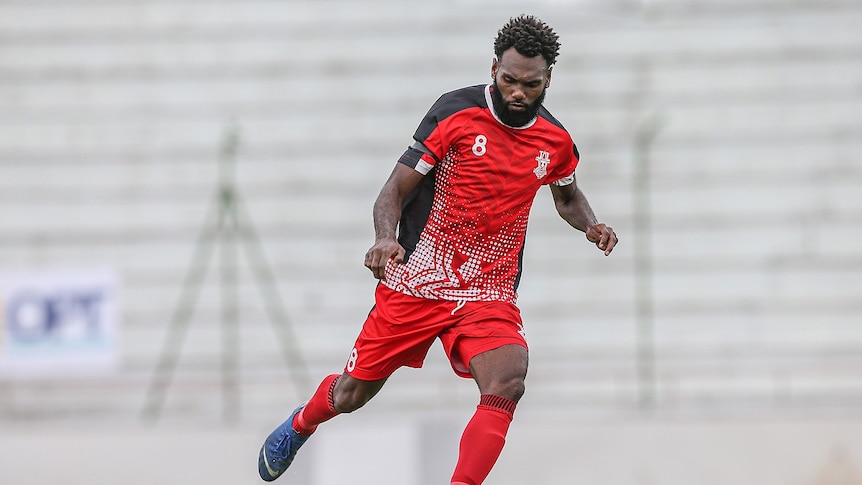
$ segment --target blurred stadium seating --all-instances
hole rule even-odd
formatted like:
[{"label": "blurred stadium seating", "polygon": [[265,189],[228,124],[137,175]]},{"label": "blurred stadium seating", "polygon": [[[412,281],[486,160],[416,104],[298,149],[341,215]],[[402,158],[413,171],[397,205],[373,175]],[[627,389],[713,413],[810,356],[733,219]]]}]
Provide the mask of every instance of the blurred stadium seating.
[{"label": "blurred stadium seating", "polygon": [[[583,156],[578,178],[600,217],[618,229],[622,244],[606,259],[560,222],[545,191],[537,199],[528,238],[520,300],[533,352],[527,405],[536,410],[576,410],[589,416],[638,414],[644,391],[651,396],[650,412],[666,415],[858,413],[862,399],[862,300],[858,289],[862,272],[862,166],[855,158],[862,147],[862,7],[857,1],[539,1],[529,10],[556,27],[564,44],[546,104],[573,134]],[[122,358],[114,375],[76,379],[0,380],[0,422],[75,420],[136,422],[208,208],[216,195],[218,146],[231,119],[239,125],[238,189],[247,204],[312,379],[341,368],[371,300],[374,283],[361,261],[371,240],[370,205],[425,110],[445,90],[488,81],[495,29],[524,8],[516,3],[473,0],[430,2],[270,1],[78,1],[4,1],[0,14],[0,269],[25,270],[71,267],[115,267],[122,279]],[[250,272],[241,257],[239,419],[270,421],[309,392],[295,387]],[[218,422],[222,411],[219,258],[214,256],[167,397],[164,419]],[[400,372],[379,399],[378,410],[435,409],[474,402],[473,384],[455,379],[435,347],[423,372]],[[653,348],[653,381],[644,381],[637,348]],[[637,163],[648,166],[649,194],[637,199]],[[649,232],[639,233],[636,218],[643,199],[649,202]],[[651,272],[638,272],[637,251],[649,256]],[[651,145],[638,146],[638,135],[657,129]],[[652,335],[638,332],[642,323],[652,322]],[[653,310],[637,305],[645,294]]]}]

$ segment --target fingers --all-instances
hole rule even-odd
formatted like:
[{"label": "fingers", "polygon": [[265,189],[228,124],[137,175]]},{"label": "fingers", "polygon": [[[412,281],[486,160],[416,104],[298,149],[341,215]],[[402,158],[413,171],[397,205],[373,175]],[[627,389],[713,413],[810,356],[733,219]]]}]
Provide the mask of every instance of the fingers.
[{"label": "fingers", "polygon": [[400,245],[396,244],[393,247],[388,245],[384,246],[375,245],[366,253],[365,258],[364,265],[371,270],[374,277],[381,280],[385,280],[385,271],[387,263],[391,259],[398,263],[402,263],[406,252]]},{"label": "fingers", "polygon": [[374,277],[378,279],[385,279],[385,265],[389,258],[382,255],[379,251],[374,251],[372,248],[366,255],[365,262],[365,266],[370,269]]},{"label": "fingers", "polygon": [[618,241],[618,239],[615,233],[611,227],[604,226],[601,237],[599,242],[597,245],[600,249],[604,251],[604,255],[607,256],[612,252]]},{"label": "fingers", "polygon": [[607,256],[611,253],[618,242],[618,238],[612,228],[602,223],[600,223],[589,227],[586,234],[588,240],[596,244],[597,247],[604,252],[605,256]]}]

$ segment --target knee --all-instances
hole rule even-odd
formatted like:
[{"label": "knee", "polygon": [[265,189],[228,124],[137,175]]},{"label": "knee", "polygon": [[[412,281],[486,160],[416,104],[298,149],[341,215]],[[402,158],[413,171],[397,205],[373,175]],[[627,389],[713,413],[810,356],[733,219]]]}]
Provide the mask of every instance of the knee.
[{"label": "knee", "polygon": [[518,402],[525,392],[525,381],[523,377],[519,377],[511,380],[507,385],[506,390],[507,394],[504,396],[513,401]]},{"label": "knee", "polygon": [[493,382],[487,389],[483,390],[482,394],[489,394],[504,397],[517,403],[525,393],[525,382],[524,377],[518,376],[502,380]]}]

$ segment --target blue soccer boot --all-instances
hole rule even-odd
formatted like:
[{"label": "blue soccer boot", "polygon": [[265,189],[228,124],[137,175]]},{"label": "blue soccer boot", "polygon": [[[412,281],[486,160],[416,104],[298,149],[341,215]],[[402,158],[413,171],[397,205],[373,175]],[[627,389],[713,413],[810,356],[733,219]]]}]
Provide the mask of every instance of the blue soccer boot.
[{"label": "blue soccer boot", "polygon": [[279,477],[291,464],[298,450],[307,440],[310,436],[299,434],[293,428],[292,424],[296,415],[303,409],[304,405],[295,409],[288,419],[273,431],[266,439],[260,451],[259,458],[259,474],[264,481],[272,481]]}]

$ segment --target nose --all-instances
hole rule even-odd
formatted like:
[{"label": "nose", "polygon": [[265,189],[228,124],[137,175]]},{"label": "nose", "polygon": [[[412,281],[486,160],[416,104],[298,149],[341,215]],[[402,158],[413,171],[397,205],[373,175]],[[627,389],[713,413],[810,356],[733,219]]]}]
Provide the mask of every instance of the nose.
[{"label": "nose", "polygon": [[524,100],[526,96],[524,92],[520,87],[515,87],[512,92],[512,96],[513,100],[520,101]]}]

